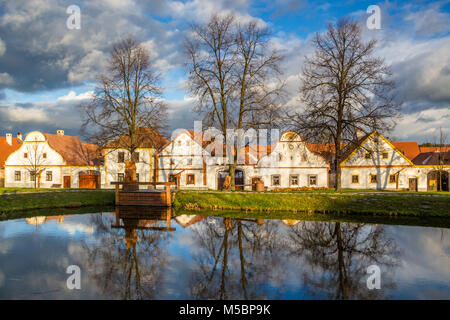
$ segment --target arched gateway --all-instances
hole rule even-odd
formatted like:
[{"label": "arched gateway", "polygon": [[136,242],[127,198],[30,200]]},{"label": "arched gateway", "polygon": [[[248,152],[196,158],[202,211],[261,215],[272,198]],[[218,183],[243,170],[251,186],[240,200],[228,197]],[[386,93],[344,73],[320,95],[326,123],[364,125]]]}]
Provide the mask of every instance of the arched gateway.
[{"label": "arched gateway", "polygon": [[[219,170],[217,173],[217,189],[219,190],[223,190],[223,188],[226,176],[229,176],[230,174],[228,169],[223,169],[225,170]],[[240,186],[235,188],[237,190],[243,190],[244,180],[244,173],[241,169],[236,169],[235,172],[235,185],[236,185]]]}]

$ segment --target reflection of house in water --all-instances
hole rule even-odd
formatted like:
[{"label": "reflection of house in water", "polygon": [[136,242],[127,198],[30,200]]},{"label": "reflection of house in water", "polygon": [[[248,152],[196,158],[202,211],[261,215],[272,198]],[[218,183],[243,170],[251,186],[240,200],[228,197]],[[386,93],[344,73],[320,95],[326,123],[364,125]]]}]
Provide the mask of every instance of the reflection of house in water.
[{"label": "reflection of house in water", "polygon": [[[175,231],[176,229],[171,227],[171,222],[172,212],[170,207],[156,207],[134,206],[117,206],[115,213],[116,220],[114,225],[111,225],[111,228],[124,229],[125,231],[125,239],[127,248],[135,247],[137,240],[136,230],[170,231]],[[159,226],[161,221],[165,221],[166,226]]]},{"label": "reflection of house in water", "polygon": [[286,220],[281,220],[283,224],[288,225],[286,226],[291,226],[291,227],[296,225],[300,223],[301,221],[301,220],[285,219]]},{"label": "reflection of house in water", "polygon": [[70,215],[59,215],[57,216],[41,216],[31,217],[24,219],[26,220],[28,224],[37,225],[35,226],[40,225],[51,220],[56,220],[58,224],[59,223],[63,223],[64,221],[64,217]]},{"label": "reflection of house in water", "polygon": [[186,228],[201,221],[206,218],[208,217],[206,216],[192,215],[188,215],[185,214],[175,217],[176,222],[181,226],[181,227]]}]

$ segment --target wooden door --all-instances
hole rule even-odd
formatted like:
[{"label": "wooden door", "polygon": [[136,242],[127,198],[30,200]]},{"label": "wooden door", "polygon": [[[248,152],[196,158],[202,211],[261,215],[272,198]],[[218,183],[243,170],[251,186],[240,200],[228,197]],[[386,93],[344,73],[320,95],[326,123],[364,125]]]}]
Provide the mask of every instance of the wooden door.
[{"label": "wooden door", "polygon": [[70,188],[71,186],[71,177],[69,176],[64,176],[64,188]]},{"label": "wooden door", "polygon": [[409,191],[417,191],[417,178],[409,178]]},{"label": "wooden door", "polygon": [[80,175],[79,178],[79,188],[83,188],[94,189],[98,188],[98,176],[94,175]]},{"label": "wooden door", "polygon": [[243,171],[239,170],[236,170],[235,173],[235,185],[239,185],[239,187],[236,187],[235,190],[244,190],[244,175]]}]

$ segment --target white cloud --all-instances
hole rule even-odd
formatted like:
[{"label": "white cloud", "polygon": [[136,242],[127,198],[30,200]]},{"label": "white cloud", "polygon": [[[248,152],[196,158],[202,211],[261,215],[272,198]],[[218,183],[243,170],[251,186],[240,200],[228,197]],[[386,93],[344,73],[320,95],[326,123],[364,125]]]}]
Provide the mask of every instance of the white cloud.
[{"label": "white cloud", "polygon": [[7,120],[18,123],[30,122],[43,123],[47,123],[51,121],[50,117],[48,115],[45,111],[40,108],[26,108],[18,106],[12,106],[5,111],[4,112],[4,119]]},{"label": "white cloud", "polygon": [[57,225],[62,229],[66,231],[71,235],[73,235],[78,232],[88,234],[93,234],[95,230],[94,226],[80,223],[77,223],[65,222]]},{"label": "white cloud", "polygon": [[446,107],[438,109],[429,109],[420,111],[405,115],[401,119],[397,124],[393,135],[401,140],[420,141],[424,141],[433,142],[434,138],[439,136],[439,128],[442,128],[449,136],[450,132],[449,122],[450,124],[450,108]]},{"label": "white cloud", "polygon": [[89,99],[93,97],[94,92],[92,91],[87,91],[83,93],[81,93],[77,95],[75,92],[76,91],[70,91],[68,94],[57,98],[57,101],[79,101]]},{"label": "white cloud", "polygon": [[412,21],[414,30],[419,36],[430,36],[450,31],[450,25],[449,23],[450,19],[450,15],[445,12],[441,12],[438,5],[433,7],[425,10],[419,10],[415,12],[408,14],[405,18],[406,21]]}]

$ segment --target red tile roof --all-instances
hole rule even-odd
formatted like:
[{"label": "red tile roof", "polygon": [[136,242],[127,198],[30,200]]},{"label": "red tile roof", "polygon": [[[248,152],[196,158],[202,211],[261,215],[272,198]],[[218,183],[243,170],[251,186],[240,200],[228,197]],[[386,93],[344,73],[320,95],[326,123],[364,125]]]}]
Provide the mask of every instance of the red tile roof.
[{"label": "red tile roof", "polygon": [[405,155],[409,160],[413,160],[420,152],[420,150],[417,142],[391,142],[391,144]]},{"label": "red tile roof", "polygon": [[0,168],[4,167],[5,162],[11,153],[17,150],[22,145],[22,141],[21,140],[16,138],[12,138],[12,143],[13,144],[9,145],[6,140],[6,137],[0,137]]},{"label": "red tile roof", "polygon": [[77,166],[87,166],[100,165],[103,161],[101,153],[100,148],[92,144],[83,143],[78,137],[74,136],[62,135],[51,134],[43,133],[46,139],[51,148],[60,153],[68,165]]}]

